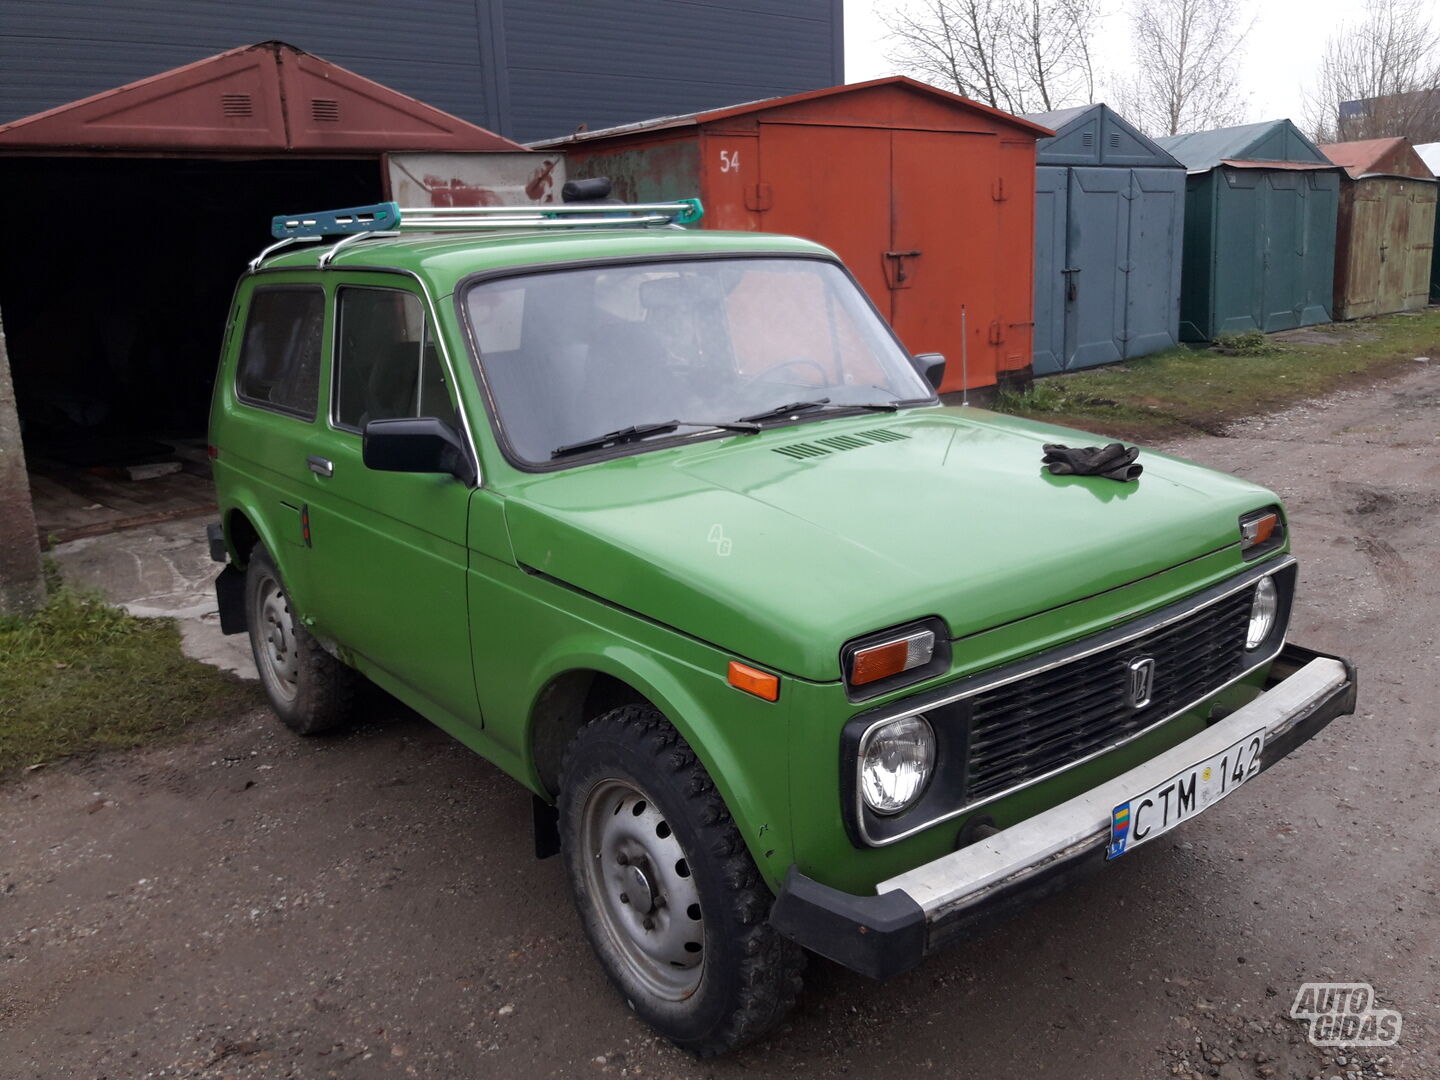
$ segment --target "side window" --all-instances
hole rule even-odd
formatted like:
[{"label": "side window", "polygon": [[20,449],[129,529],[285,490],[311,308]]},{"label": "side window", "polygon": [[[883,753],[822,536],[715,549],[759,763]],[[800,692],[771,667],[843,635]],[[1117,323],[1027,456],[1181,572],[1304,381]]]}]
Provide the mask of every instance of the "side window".
[{"label": "side window", "polygon": [[351,287],[340,290],[338,298],[337,349],[335,369],[334,420],[337,426],[361,431],[369,420],[432,416],[458,427],[456,408],[418,296],[402,290]]},{"label": "side window", "polygon": [[311,420],[315,419],[318,397],[321,348],[324,317],[324,291],[317,287],[295,286],[256,287],[251,296],[237,370],[236,395],[245,403]]}]

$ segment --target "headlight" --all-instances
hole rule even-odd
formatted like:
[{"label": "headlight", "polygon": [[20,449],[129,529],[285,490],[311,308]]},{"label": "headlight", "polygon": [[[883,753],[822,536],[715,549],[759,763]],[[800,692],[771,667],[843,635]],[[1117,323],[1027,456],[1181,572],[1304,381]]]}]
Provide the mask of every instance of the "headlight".
[{"label": "headlight", "polygon": [[1279,606],[1278,591],[1271,577],[1267,576],[1260,579],[1255,588],[1246,637],[1246,650],[1253,650],[1268,638],[1275,624]]},{"label": "headlight", "polygon": [[916,801],[934,770],[935,738],[929,722],[922,716],[916,715],[891,722],[876,728],[867,735],[860,754],[860,785],[865,804],[878,814],[891,815],[900,812]]}]

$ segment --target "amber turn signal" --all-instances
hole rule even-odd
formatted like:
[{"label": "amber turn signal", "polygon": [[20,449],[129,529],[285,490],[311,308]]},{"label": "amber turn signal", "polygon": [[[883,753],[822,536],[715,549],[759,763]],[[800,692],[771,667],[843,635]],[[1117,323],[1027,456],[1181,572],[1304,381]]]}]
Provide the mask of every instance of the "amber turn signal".
[{"label": "amber turn signal", "polygon": [[778,700],[780,686],[778,677],[770,673],[759,670],[737,661],[730,661],[728,669],[728,681],[731,686],[771,702]]},{"label": "amber turn signal", "polygon": [[935,635],[931,630],[924,630],[899,639],[856,651],[851,659],[850,685],[860,685],[877,681],[929,663],[934,653]]},{"label": "amber turn signal", "polygon": [[1242,548],[1250,548],[1264,544],[1271,539],[1279,522],[1278,514],[1270,512],[1243,521],[1241,525],[1242,541]]}]

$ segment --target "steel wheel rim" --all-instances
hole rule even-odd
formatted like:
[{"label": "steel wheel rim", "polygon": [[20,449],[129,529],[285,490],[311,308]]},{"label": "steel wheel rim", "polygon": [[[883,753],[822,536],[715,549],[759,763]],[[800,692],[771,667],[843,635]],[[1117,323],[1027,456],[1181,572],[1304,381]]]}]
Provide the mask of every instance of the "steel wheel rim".
[{"label": "steel wheel rim", "polygon": [[279,697],[288,702],[294,700],[298,692],[299,665],[293,617],[287,596],[277,580],[268,576],[260,583],[251,622],[256,629],[255,649],[257,665],[268,687]]},{"label": "steel wheel rim", "polygon": [[686,855],[668,822],[645,792],[629,782],[613,778],[598,782],[587,794],[581,817],[581,850],[584,860],[584,884],[599,923],[630,978],[649,993],[664,1000],[681,1001],[693,994],[701,982],[704,966],[704,927],[699,895]]}]

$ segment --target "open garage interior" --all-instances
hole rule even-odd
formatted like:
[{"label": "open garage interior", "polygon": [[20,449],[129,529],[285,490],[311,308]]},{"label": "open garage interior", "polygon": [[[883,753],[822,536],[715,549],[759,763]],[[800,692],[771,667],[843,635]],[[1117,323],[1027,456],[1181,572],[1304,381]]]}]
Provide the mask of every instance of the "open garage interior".
[{"label": "open garage interior", "polygon": [[281,41],[238,48],[0,126],[0,197],[9,208],[5,257],[0,260],[0,307],[40,537],[58,541],[205,510],[212,504],[205,440],[208,407],[230,296],[249,259],[269,243],[273,215],[372,203],[387,197],[384,164],[390,152],[409,152],[426,160],[530,156],[517,144]]},{"label": "open garage interior", "polygon": [[204,442],[210,395],[231,292],[247,261],[269,241],[272,214],[379,201],[383,194],[378,159],[260,160],[103,157],[13,157],[0,160],[0,198],[15,211],[8,225],[8,257],[0,261],[0,302],[41,535],[73,536],[120,521],[181,513],[210,504]]}]

